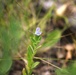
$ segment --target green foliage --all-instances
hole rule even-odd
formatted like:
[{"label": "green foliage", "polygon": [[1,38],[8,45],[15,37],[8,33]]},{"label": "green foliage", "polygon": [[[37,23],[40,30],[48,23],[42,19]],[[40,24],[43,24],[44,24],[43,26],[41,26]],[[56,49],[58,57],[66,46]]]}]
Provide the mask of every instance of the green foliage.
[{"label": "green foliage", "polygon": [[40,36],[35,35],[31,37],[31,43],[28,47],[26,55],[27,53],[26,61],[27,59],[27,62],[25,72],[25,74],[23,70],[23,75],[31,75],[33,70],[39,63],[40,62],[34,62],[33,59],[35,55],[37,52],[37,50],[39,46],[38,45],[40,41],[41,37],[40,39]]},{"label": "green foliage", "polygon": [[[27,49],[26,58],[25,58],[27,61],[26,67],[24,71],[23,70],[23,75],[31,75],[33,70],[39,63],[40,62],[34,62],[33,59],[36,53],[37,53],[37,49],[40,49],[40,46],[37,45],[39,44],[41,37],[39,36],[35,35],[30,38],[31,42],[31,44],[29,45]],[[53,31],[52,33],[48,34],[47,39],[46,37],[44,44],[43,42],[42,47],[45,47],[43,48],[50,46],[48,47],[52,47],[55,43],[58,43],[56,42],[60,39],[61,35],[61,32],[58,30]]]},{"label": "green foliage", "polygon": [[42,46],[40,50],[39,51],[39,52],[43,51],[42,52],[48,51],[46,50],[52,47],[60,40],[62,32],[59,30],[57,29],[53,31],[49,33],[48,33],[43,43],[42,42]]},{"label": "green foliage", "polygon": [[61,68],[61,70],[57,69],[56,71],[56,75],[68,75],[69,73],[65,68]]},{"label": "green foliage", "polygon": [[[0,39],[1,49],[0,49],[2,53],[2,55],[0,58],[1,59],[0,62],[0,75],[3,75],[7,73],[11,67],[12,63],[13,55],[14,57],[15,53],[17,53],[19,45],[21,38],[24,34],[25,32],[25,40],[24,38],[22,42],[25,42],[26,49],[25,50],[27,49],[27,51],[26,55],[27,55],[25,59],[28,61],[26,67],[27,68],[23,70],[23,75],[31,75],[33,70],[39,63],[40,62],[34,62],[33,59],[36,53],[37,53],[37,49],[40,49],[41,46],[38,46],[39,42],[41,42],[41,37],[39,36],[34,35],[33,37],[31,34],[32,32],[31,31],[36,28],[36,25],[41,27],[41,28],[43,31],[43,36],[45,36],[47,37],[43,40],[45,40],[42,44],[42,48],[50,47],[54,46],[55,42],[56,44],[59,39],[60,39],[61,35],[61,31],[57,30],[50,32],[49,33],[45,32],[45,30],[47,27],[47,21],[48,23],[51,16],[52,18],[52,9],[53,11],[54,7],[50,8],[50,10],[47,10],[49,11],[45,13],[43,17],[39,17],[40,14],[36,14],[36,9],[34,9],[34,4],[33,6],[32,0],[18,0],[20,1],[12,0],[1,0],[0,3],[0,10],[1,8],[0,13]],[[29,38],[31,35],[31,44]],[[41,11],[39,10],[37,13],[38,13]],[[23,26],[23,31],[21,27]],[[49,36],[46,36],[47,35]],[[28,48],[27,47],[28,45]]]},{"label": "green foliage", "polygon": [[57,43],[60,39],[61,35],[61,31],[59,30],[55,30],[53,31],[47,35],[47,36],[43,45],[43,47],[51,46],[49,47],[51,47]]},{"label": "green foliage", "polygon": [[32,69],[36,68],[39,64],[39,62],[34,62],[32,66]]},{"label": "green foliage", "polygon": [[[6,53],[4,52],[3,56],[0,61],[0,75],[3,75],[7,73],[7,72],[10,68],[12,64],[12,59],[9,53]],[[7,52],[8,52],[8,51],[7,50]]]},{"label": "green foliage", "polygon": [[2,57],[0,57],[1,61],[0,59],[0,75],[3,74],[4,74],[11,68],[12,62],[12,54],[17,52],[18,45],[21,37],[21,33],[22,33],[20,28],[22,28],[18,25],[20,25],[18,21],[17,23],[17,19],[16,21],[15,18],[11,17],[13,18],[10,18],[9,25],[7,26],[0,26],[0,40],[2,48],[1,52],[2,50]]},{"label": "green foliage", "polygon": [[72,62],[70,66],[69,64],[69,66],[65,68],[61,68],[61,70],[57,69],[56,71],[56,75],[76,75],[76,61],[74,62]]}]

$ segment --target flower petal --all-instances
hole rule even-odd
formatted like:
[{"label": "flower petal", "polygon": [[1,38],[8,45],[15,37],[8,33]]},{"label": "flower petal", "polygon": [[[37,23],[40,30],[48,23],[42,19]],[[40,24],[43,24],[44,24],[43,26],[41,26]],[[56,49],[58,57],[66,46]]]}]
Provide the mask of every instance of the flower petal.
[{"label": "flower petal", "polygon": [[35,33],[35,35],[39,36],[39,34],[40,36],[42,32],[40,31],[40,27],[37,27]]}]

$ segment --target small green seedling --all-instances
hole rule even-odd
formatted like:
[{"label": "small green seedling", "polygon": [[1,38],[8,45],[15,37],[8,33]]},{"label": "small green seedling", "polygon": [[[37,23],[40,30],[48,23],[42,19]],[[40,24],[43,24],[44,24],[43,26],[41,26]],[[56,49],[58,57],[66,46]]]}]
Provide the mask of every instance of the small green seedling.
[{"label": "small green seedling", "polygon": [[40,63],[38,62],[34,62],[33,59],[36,53],[37,53],[37,49],[41,47],[39,46],[38,46],[41,39],[40,35],[41,35],[42,32],[41,32],[39,27],[37,27],[35,32],[33,36],[31,38],[31,44],[28,46],[26,58],[27,62],[25,69],[23,69],[23,75],[32,75],[33,69]]}]

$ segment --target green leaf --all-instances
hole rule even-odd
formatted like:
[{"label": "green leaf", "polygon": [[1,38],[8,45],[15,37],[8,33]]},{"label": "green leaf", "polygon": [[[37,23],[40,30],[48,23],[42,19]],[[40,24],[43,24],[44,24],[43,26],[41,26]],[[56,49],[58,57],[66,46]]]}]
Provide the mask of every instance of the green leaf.
[{"label": "green leaf", "polygon": [[36,42],[36,40],[35,39],[31,37],[32,38],[30,38],[32,43]]},{"label": "green leaf", "polygon": [[67,67],[68,72],[69,70],[70,75],[76,75],[76,61],[73,61],[75,62],[71,62],[73,63],[71,64]]},{"label": "green leaf", "polygon": [[60,69],[62,70],[58,69],[54,72],[56,72],[56,75],[70,75],[68,71],[66,70],[68,69],[62,68]]},{"label": "green leaf", "polygon": [[3,57],[1,59],[3,60],[0,60],[0,75],[6,74],[7,70],[8,72],[9,70],[10,69],[12,64],[12,60],[11,56],[8,51],[3,53]]},{"label": "green leaf", "polygon": [[1,30],[0,33],[0,37],[1,43],[3,48],[5,48],[4,51],[5,49],[9,50],[11,42],[10,37],[8,32],[5,28],[1,27],[0,30]]},{"label": "green leaf", "polygon": [[35,62],[34,64],[33,62],[32,69],[38,66],[40,62]]},{"label": "green leaf", "polygon": [[52,31],[52,32],[48,34],[47,39],[46,37],[44,44],[43,42],[43,47],[49,47],[50,46],[51,47],[56,44],[59,40],[61,36],[61,31],[59,30],[56,30]]},{"label": "green leaf", "polygon": [[27,50],[27,56],[28,66],[30,67],[33,61],[33,49],[31,45],[30,45]]}]

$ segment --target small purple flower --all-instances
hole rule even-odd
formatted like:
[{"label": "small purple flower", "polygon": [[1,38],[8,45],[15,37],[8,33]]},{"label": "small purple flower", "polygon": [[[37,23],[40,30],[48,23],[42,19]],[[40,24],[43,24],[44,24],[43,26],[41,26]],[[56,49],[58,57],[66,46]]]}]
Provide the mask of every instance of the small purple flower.
[{"label": "small purple flower", "polygon": [[41,36],[42,31],[41,33],[40,27],[37,27],[35,33],[35,35],[39,36],[40,34]]}]

